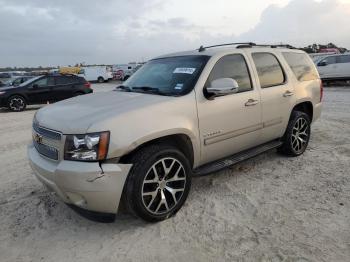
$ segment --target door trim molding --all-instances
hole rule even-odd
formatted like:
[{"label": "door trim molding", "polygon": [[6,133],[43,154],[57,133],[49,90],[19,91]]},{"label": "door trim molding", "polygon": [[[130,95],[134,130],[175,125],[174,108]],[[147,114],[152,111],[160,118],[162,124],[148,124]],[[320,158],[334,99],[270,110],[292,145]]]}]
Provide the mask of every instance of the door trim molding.
[{"label": "door trim molding", "polygon": [[251,126],[244,128],[224,133],[220,133],[212,137],[204,139],[204,145],[210,145],[216,143],[233,138],[253,132],[258,130],[276,125],[281,124],[283,121],[282,117],[279,117],[268,121]]}]

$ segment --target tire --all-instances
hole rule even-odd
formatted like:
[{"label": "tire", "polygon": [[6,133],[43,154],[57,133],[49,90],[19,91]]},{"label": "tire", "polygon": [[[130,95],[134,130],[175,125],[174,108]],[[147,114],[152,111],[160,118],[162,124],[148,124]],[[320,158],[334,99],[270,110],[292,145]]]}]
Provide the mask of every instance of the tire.
[{"label": "tire", "polygon": [[104,78],[100,76],[99,78],[98,76],[97,82],[99,83],[103,83],[104,82]]},{"label": "tire", "polygon": [[308,145],[311,133],[311,124],[310,117],[306,113],[298,111],[293,111],[290,118],[286,131],[282,139],[283,145],[279,148],[279,152],[289,156],[298,156],[304,153]]},{"label": "tire", "polygon": [[19,95],[13,95],[15,96],[11,96],[8,100],[8,108],[12,111],[17,112],[24,111],[27,105],[25,98]]},{"label": "tire", "polygon": [[127,75],[123,78],[123,81],[125,81],[131,76]]},{"label": "tire", "polygon": [[172,146],[164,144],[155,144],[144,148],[136,152],[131,158],[131,162],[133,166],[128,176],[124,190],[124,198],[125,204],[131,213],[149,222],[156,222],[164,220],[174,215],[182,206],[186,200],[191,186],[191,179],[192,171],[188,160],[181,151]]}]

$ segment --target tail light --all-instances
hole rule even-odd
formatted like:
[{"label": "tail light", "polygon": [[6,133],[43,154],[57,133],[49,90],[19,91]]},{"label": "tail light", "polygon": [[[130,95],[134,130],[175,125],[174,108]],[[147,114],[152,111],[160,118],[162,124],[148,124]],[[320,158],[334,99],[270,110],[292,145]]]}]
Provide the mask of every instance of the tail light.
[{"label": "tail light", "polygon": [[85,82],[84,86],[87,88],[91,88],[91,83],[89,82]]},{"label": "tail light", "polygon": [[323,98],[323,83],[321,80],[320,87],[320,102],[322,102]]}]

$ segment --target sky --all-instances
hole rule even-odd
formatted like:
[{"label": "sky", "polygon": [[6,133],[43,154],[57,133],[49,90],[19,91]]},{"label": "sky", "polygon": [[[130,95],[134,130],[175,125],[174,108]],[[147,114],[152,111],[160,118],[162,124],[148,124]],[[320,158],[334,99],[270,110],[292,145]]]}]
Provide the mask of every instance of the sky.
[{"label": "sky", "polygon": [[71,65],[83,62],[87,64],[115,64],[136,61],[144,61],[159,55],[172,52],[195,49],[202,45],[206,45],[240,41],[263,43],[286,43],[296,46],[304,46],[314,43],[333,43],[350,49],[350,0],[179,0],[64,0],[0,0],[0,67],[13,66],[44,66]]}]

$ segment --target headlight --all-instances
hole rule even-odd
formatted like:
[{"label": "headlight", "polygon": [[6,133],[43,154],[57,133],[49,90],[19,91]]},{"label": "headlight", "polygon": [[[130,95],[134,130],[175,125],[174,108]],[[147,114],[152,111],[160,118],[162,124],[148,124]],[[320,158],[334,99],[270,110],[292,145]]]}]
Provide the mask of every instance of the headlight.
[{"label": "headlight", "polygon": [[107,157],[110,132],[102,132],[100,133],[94,133],[82,135],[67,135],[65,145],[65,149],[64,158],[65,160],[88,161],[94,161],[103,160]]}]

